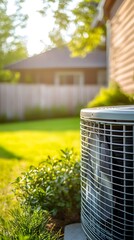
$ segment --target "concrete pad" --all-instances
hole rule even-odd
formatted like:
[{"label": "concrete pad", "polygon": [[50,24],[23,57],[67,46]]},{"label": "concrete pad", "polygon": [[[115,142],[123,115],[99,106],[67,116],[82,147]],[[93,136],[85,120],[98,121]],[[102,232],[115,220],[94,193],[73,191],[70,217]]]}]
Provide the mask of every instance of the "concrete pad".
[{"label": "concrete pad", "polygon": [[71,224],[66,226],[65,228],[64,235],[64,240],[87,240],[87,239],[84,232],[83,231],[81,225],[81,223],[74,223],[76,224]]}]

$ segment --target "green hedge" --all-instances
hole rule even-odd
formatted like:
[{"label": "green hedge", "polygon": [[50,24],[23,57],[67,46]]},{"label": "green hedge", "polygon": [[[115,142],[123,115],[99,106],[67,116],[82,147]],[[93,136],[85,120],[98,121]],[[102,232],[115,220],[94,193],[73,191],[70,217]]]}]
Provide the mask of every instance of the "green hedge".
[{"label": "green hedge", "polygon": [[[80,110],[83,106],[79,106],[81,105],[77,106],[76,105],[75,109],[70,110],[65,107],[61,106],[62,107],[53,107],[49,109],[50,108],[45,108],[43,109],[37,106],[32,108],[28,108],[25,110],[24,115],[23,121],[41,120],[46,119],[64,118],[71,117],[75,117],[79,116]],[[7,119],[9,118],[5,115],[7,114],[4,114],[0,116],[0,123],[15,122],[16,122],[22,121],[17,114],[12,117],[12,119]]]},{"label": "green hedge", "polygon": [[63,106],[59,107],[43,108],[41,108],[37,106],[32,108],[27,108],[24,114],[24,119],[27,120],[37,120],[44,119],[61,118],[68,117],[79,116],[79,111],[80,113],[81,106],[76,106],[75,109],[70,110],[66,107]]},{"label": "green hedge", "polygon": [[99,93],[93,100],[88,103],[87,107],[91,108],[93,107],[108,106],[125,105],[129,105],[134,104],[134,95],[130,95],[123,92],[119,85],[115,82],[111,82],[110,86],[107,88],[102,88]]}]

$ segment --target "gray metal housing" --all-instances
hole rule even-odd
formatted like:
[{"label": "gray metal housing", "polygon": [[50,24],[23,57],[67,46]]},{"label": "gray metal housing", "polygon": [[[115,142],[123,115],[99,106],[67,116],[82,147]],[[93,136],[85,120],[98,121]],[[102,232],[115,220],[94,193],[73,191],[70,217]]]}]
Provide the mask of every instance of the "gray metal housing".
[{"label": "gray metal housing", "polygon": [[94,119],[112,120],[133,121],[134,121],[134,105],[130,105],[126,106],[120,106],[106,107],[94,108],[90,108],[82,109],[81,112],[81,117],[84,117]]},{"label": "gray metal housing", "polygon": [[89,109],[82,109],[81,112],[81,216],[82,226],[88,240],[134,240],[134,106],[118,106],[116,107],[97,108]]}]

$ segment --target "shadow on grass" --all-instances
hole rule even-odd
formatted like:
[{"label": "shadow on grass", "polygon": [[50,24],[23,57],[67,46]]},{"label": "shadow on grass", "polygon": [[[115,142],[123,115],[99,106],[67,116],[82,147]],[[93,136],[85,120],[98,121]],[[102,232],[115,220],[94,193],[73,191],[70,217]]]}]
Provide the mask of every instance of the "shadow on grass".
[{"label": "shadow on grass", "polygon": [[10,151],[9,151],[3,147],[1,145],[0,148],[0,158],[3,158],[8,160],[11,159],[16,159],[21,160],[21,157],[15,154]]},{"label": "shadow on grass", "polygon": [[10,123],[0,124],[0,132],[4,132],[9,131],[13,132],[14,131],[51,131],[49,132],[54,131],[77,131],[79,130],[80,120],[79,118],[67,118],[63,119],[53,119],[49,120],[35,121],[29,121],[24,122]]}]

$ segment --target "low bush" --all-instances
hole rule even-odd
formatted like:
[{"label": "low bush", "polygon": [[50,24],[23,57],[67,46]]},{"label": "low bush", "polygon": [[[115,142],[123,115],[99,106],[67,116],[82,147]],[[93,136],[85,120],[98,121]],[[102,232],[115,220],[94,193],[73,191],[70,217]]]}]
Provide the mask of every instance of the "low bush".
[{"label": "low bush", "polygon": [[67,109],[63,107],[55,108],[54,107],[50,109],[46,108],[44,109],[37,106],[32,108],[27,108],[24,115],[24,119],[27,120],[34,120],[50,118],[61,117],[65,117],[69,115],[69,113]]},{"label": "low bush", "polygon": [[127,94],[123,92],[119,85],[115,82],[111,82],[110,86],[107,88],[102,88],[99,93],[93,100],[88,103],[87,107],[91,108],[93,107],[108,106],[125,105],[129,105],[134,104],[134,96],[130,95]]},{"label": "low bush", "polygon": [[61,235],[60,231],[56,233],[54,231],[52,226],[50,230],[49,223],[51,226],[51,219],[49,214],[45,211],[41,210],[37,210],[37,209],[33,211],[32,212],[30,208],[19,208],[21,209],[17,209],[10,211],[10,216],[9,220],[5,220],[2,218],[0,218],[0,240],[50,240],[57,240],[61,239]]},{"label": "low bush", "polygon": [[[70,110],[65,107],[59,107],[47,108],[43,109],[37,106],[36,107],[30,108],[28,108],[25,110],[23,120],[25,121],[37,120],[50,119],[59,118],[74,117],[79,116],[80,110],[83,107],[81,106],[76,106],[75,110]],[[13,116],[9,119],[6,115],[7,114],[4,114],[0,116],[0,123],[17,122],[22,121],[18,115],[17,114]]]},{"label": "low bush", "polygon": [[0,123],[5,123],[12,122],[16,122],[20,121],[19,117],[16,115],[15,115],[11,118],[9,119],[6,114],[2,114],[4,115],[0,115]]},{"label": "low bush", "polygon": [[66,149],[61,151],[60,156],[55,158],[48,157],[44,162],[40,163],[38,167],[31,166],[28,172],[22,173],[21,177],[16,179],[15,184],[15,193],[19,200],[23,206],[29,206],[33,209],[36,208],[50,211],[53,217],[64,220],[68,220],[70,222],[77,221],[79,217],[80,209],[80,164],[79,159],[77,155],[73,150]]},{"label": "low bush", "polygon": [[6,114],[4,114],[0,116],[0,123],[4,123],[8,122],[8,120]]},{"label": "low bush", "polygon": [[59,107],[45,108],[41,108],[37,106],[32,108],[27,108],[24,114],[24,119],[27,120],[33,120],[44,119],[59,118],[75,116],[79,116],[79,111],[80,113],[81,106],[75,106],[77,107],[73,110],[70,109],[70,110],[63,106]]}]

